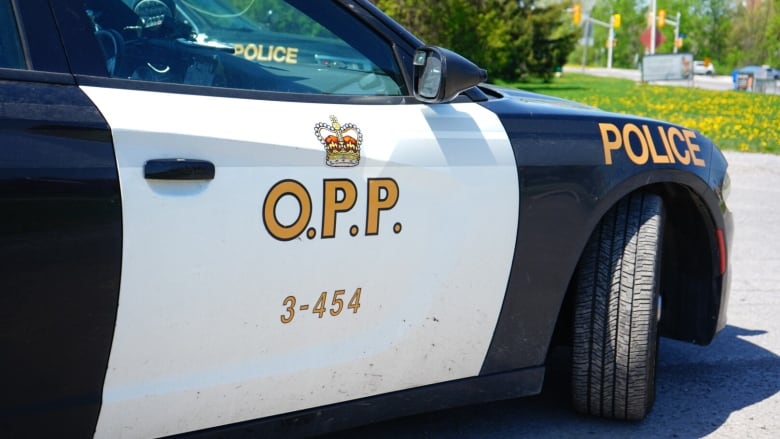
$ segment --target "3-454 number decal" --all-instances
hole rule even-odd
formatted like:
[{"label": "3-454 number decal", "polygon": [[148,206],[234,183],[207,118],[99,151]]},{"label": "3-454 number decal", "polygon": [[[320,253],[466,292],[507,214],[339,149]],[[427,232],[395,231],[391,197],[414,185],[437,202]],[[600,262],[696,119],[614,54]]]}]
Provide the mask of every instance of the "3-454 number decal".
[{"label": "3-454 number decal", "polygon": [[302,312],[310,310],[312,314],[317,314],[320,320],[326,315],[337,317],[346,309],[352,310],[353,314],[357,313],[360,307],[360,303],[362,288],[357,288],[354,292],[349,300],[345,302],[345,298],[346,290],[336,290],[331,296],[331,300],[328,301],[329,292],[322,292],[312,307],[310,303],[298,304],[298,299],[293,295],[288,296],[283,300],[282,305],[285,309],[285,313],[280,316],[280,320],[282,324],[288,324],[292,322],[295,317],[297,312]]}]

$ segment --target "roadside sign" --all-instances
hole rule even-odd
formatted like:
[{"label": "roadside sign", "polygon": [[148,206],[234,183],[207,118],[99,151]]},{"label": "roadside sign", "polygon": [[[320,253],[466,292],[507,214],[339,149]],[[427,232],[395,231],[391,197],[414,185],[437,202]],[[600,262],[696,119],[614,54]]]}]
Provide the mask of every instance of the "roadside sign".
[{"label": "roadside sign", "polygon": [[644,55],[642,62],[642,81],[677,80],[692,78],[693,68],[693,54],[684,53],[681,54]]},{"label": "roadside sign", "polygon": [[[648,28],[640,35],[640,39],[644,46],[649,49],[651,46],[651,42],[652,38],[651,36],[652,32],[651,28]],[[655,47],[659,46],[666,41],[665,37],[662,33],[657,31],[656,34],[656,42]]]}]

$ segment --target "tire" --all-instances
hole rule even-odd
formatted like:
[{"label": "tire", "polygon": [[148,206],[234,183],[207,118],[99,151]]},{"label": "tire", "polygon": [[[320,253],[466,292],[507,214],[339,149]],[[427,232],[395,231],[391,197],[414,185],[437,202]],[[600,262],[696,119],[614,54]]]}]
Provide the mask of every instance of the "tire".
[{"label": "tire", "polygon": [[642,420],[651,409],[655,399],[655,373],[657,361],[660,271],[663,236],[664,210],[661,198],[655,194],[639,193],[624,198],[605,215],[591,237],[583,254],[577,274],[572,359],[572,398],[575,409],[580,412],[608,418],[624,420]]}]

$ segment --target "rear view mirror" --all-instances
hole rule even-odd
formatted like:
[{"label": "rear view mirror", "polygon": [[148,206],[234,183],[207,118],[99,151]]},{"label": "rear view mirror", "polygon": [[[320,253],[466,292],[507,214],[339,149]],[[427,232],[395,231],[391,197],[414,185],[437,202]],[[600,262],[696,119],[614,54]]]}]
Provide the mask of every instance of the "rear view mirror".
[{"label": "rear view mirror", "polygon": [[427,46],[416,50],[414,58],[414,95],[417,100],[427,103],[439,103],[452,101],[461,93],[487,80],[487,72],[467,59],[456,53],[443,48],[432,46]]}]

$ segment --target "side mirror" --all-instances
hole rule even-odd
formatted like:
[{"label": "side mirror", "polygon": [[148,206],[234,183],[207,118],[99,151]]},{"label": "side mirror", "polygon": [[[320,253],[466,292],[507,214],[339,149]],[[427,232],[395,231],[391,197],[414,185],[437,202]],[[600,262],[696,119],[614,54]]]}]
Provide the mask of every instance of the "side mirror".
[{"label": "side mirror", "polygon": [[443,48],[432,46],[426,46],[416,50],[414,58],[414,95],[417,100],[427,103],[442,103],[452,101],[461,93],[487,80],[487,71],[479,67],[467,59],[456,53]]}]

